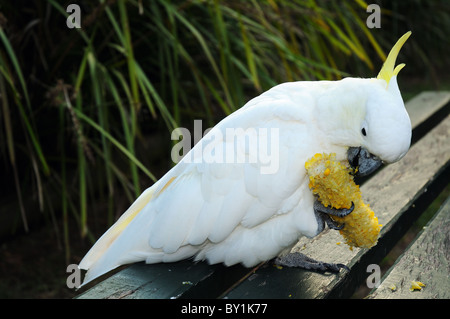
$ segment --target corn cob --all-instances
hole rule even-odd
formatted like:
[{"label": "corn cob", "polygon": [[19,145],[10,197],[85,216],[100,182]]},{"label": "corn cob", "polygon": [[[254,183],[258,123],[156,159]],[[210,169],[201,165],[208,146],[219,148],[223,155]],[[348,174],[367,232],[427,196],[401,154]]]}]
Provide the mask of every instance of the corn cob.
[{"label": "corn cob", "polygon": [[345,217],[331,217],[336,221],[340,223],[345,223],[345,226],[339,231],[351,249],[354,247],[369,248],[373,246],[377,243],[379,233],[382,226],[378,221],[370,207],[363,202],[359,186],[355,184],[351,175],[353,170],[335,159],[336,154],[322,154],[318,153],[305,163],[305,167],[309,176],[310,181],[309,186],[315,196],[316,194],[320,202],[326,207],[330,206],[337,209],[350,208],[353,201],[355,210]]}]

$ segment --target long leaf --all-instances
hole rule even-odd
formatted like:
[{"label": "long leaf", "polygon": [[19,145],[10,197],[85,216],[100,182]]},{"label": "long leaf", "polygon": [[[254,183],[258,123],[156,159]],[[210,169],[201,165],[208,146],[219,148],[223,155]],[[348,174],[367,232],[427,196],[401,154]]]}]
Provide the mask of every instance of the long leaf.
[{"label": "long leaf", "polygon": [[22,91],[25,98],[26,104],[29,108],[30,106],[30,101],[26,84],[18,61],[9,41],[4,32],[2,27],[0,27],[0,37],[11,61],[14,67],[14,70],[18,77],[20,83],[22,87]]},{"label": "long leaf", "polygon": [[125,155],[138,166],[141,170],[143,172],[151,179],[155,182],[157,180],[153,174],[130,152],[118,141],[100,126],[87,116],[79,110],[75,109],[74,110],[78,117],[86,122],[98,131],[103,135],[110,141]]},{"label": "long leaf", "polygon": [[[0,66],[2,75],[9,75],[4,77],[9,82],[14,93],[13,97],[16,105],[18,108],[20,113],[21,119],[23,122],[26,130],[32,142],[34,148],[40,161],[45,175],[50,175],[50,169],[47,162],[38,139],[36,130],[34,129],[30,118],[27,114],[20,98],[20,94],[14,86],[13,79],[11,75],[6,69],[7,68],[6,63],[0,55],[0,57],[2,63]],[[1,27],[0,28],[0,37],[6,49],[14,67],[14,70],[17,75],[22,86],[22,91],[29,111],[31,111],[30,103],[27,89],[20,66],[12,48]]]}]

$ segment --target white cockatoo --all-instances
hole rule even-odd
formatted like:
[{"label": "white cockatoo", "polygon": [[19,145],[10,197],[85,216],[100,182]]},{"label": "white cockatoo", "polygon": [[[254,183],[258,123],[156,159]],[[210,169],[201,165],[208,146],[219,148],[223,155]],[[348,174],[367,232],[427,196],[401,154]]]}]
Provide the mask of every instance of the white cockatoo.
[{"label": "white cockatoo", "polygon": [[[87,270],[84,284],[121,265],[141,261],[148,263],[173,262],[192,257],[197,261],[205,260],[211,264],[223,263],[227,266],[240,263],[247,267],[272,259],[293,247],[301,236],[314,237],[324,229],[325,221],[330,228],[339,229],[328,215],[347,215],[352,210],[325,208],[318,203],[308,187],[309,180],[305,170],[305,162],[316,153],[336,153],[336,160],[348,160],[353,167],[358,167],[358,175],[368,175],[384,163],[399,161],[408,152],[411,140],[411,124],[397,84],[397,75],[404,64],[394,67],[399,50],[411,34],[407,32],[393,47],[377,78],[347,78],[337,81],[303,81],[280,84],[251,100],[238,110],[221,121],[201,139],[185,157],[158,181],[142,193],[126,212],[94,245],[79,264],[79,268]],[[322,263],[298,255],[283,264],[311,269],[338,271],[344,265]]]}]

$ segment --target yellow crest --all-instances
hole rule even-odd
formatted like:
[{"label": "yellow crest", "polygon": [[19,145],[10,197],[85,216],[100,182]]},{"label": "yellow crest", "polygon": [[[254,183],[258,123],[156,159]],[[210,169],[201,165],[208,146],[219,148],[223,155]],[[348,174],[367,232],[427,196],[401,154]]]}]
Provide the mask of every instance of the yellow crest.
[{"label": "yellow crest", "polygon": [[388,85],[392,76],[397,75],[399,72],[406,64],[402,63],[395,67],[395,63],[400,50],[403,45],[412,33],[413,32],[409,31],[403,35],[396,43],[391,50],[385,62],[384,63],[382,68],[377,77],[377,79],[384,79]]}]

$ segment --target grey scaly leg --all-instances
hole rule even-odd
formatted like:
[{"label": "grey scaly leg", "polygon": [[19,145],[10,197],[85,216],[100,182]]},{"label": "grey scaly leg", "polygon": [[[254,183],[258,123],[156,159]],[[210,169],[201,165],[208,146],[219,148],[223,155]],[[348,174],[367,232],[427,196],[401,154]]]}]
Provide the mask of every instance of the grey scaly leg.
[{"label": "grey scaly leg", "polygon": [[289,267],[296,267],[311,270],[323,272],[329,271],[330,272],[335,272],[335,273],[339,272],[341,268],[345,269],[349,272],[349,268],[345,265],[341,264],[327,263],[315,260],[301,253],[296,252],[292,253],[286,255],[282,257],[275,258],[275,264],[282,266]]},{"label": "grey scaly leg", "polygon": [[[297,252],[295,253],[291,253],[275,259],[275,264],[282,266],[303,268],[304,269],[324,272],[328,271],[337,273],[342,268],[349,271],[349,268],[345,265],[341,264],[327,263],[315,260],[303,254]],[[352,206],[348,209],[338,209],[323,206],[317,199],[314,205],[314,211],[318,225],[318,233],[323,231],[326,223],[330,229],[339,230],[343,228],[344,224],[340,225],[331,218],[330,215],[341,217],[346,216],[352,212],[354,208],[354,204],[352,201]]]}]

